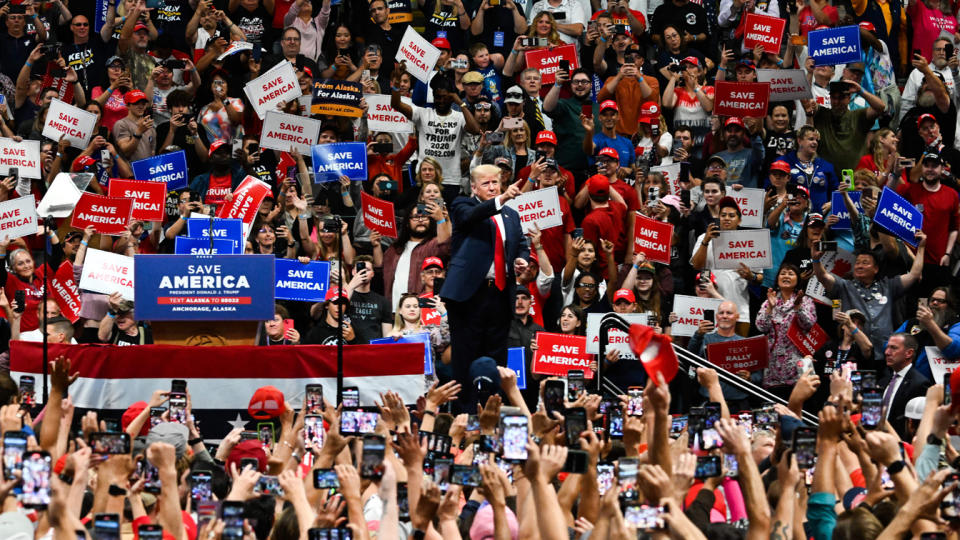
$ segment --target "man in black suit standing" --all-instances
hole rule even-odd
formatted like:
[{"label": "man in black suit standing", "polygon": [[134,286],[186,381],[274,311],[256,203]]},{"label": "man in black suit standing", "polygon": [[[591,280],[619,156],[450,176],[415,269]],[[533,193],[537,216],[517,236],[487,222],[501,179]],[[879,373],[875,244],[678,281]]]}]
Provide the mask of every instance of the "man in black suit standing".
[{"label": "man in black suit standing", "polygon": [[520,193],[519,182],[510,186],[501,194],[500,169],[494,165],[481,165],[471,171],[471,197],[461,196],[455,199],[450,208],[450,215],[454,226],[451,245],[451,259],[448,265],[447,277],[439,294],[447,305],[452,347],[451,358],[455,376],[470,396],[474,387],[468,376],[471,363],[479,357],[490,356],[501,366],[506,366],[506,344],[512,319],[518,262],[521,266],[529,255],[518,212],[503,205]]},{"label": "man in black suit standing", "polygon": [[906,421],[904,416],[906,405],[912,398],[925,395],[931,383],[927,378],[912,367],[919,351],[919,344],[913,335],[906,333],[895,333],[889,337],[885,351],[885,362],[892,373],[880,381],[879,387],[883,392],[882,403],[886,418],[899,435],[903,441],[907,435]]}]

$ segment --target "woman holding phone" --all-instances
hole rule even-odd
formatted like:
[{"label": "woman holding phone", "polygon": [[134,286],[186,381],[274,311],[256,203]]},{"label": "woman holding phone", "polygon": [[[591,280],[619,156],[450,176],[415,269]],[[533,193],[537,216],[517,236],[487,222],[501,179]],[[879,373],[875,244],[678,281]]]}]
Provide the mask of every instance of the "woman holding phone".
[{"label": "woman holding phone", "polygon": [[300,343],[300,334],[294,327],[293,320],[290,318],[289,313],[285,307],[275,303],[275,314],[273,319],[264,322],[262,330],[259,334],[257,346],[282,345],[295,345]]}]

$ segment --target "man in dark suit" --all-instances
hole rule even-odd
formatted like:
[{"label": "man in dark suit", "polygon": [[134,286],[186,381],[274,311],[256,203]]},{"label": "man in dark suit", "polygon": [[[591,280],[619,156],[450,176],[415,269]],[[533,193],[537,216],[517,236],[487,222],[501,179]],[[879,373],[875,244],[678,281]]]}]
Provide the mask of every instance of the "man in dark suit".
[{"label": "man in dark suit", "polygon": [[925,395],[927,390],[932,384],[926,377],[912,366],[917,357],[919,345],[915,337],[907,333],[895,333],[889,337],[885,351],[885,361],[891,373],[880,381],[879,386],[883,393],[882,402],[886,418],[904,441],[907,435],[905,413],[906,405],[912,398]]},{"label": "man in dark suit", "polygon": [[524,238],[518,212],[503,205],[520,193],[519,182],[511,185],[501,194],[500,169],[494,165],[481,165],[471,171],[471,197],[456,197],[450,208],[450,216],[454,225],[451,247],[452,256],[447,268],[447,277],[439,294],[447,305],[452,349],[452,364],[456,378],[463,386],[464,404],[470,404],[473,386],[467,378],[471,363],[479,357],[490,356],[501,366],[506,366],[506,346],[513,310],[518,262],[522,265],[530,253]]}]

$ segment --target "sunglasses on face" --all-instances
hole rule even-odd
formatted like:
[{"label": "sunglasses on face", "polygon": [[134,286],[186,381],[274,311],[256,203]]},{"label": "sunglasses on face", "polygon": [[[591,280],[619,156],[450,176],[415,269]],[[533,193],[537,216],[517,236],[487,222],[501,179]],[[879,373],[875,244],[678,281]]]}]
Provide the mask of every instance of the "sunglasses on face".
[{"label": "sunglasses on face", "polygon": [[577,286],[579,288],[594,289],[598,286],[595,284],[582,283]]}]

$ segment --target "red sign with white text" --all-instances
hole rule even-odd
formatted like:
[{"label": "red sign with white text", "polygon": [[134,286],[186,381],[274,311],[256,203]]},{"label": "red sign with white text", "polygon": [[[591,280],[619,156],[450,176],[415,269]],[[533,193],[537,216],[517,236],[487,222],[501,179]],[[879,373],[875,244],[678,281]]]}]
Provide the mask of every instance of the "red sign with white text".
[{"label": "red sign with white text", "polygon": [[80,317],[81,299],[77,284],[74,279],[72,262],[64,261],[60,266],[56,273],[51,280],[51,288],[50,293],[57,304],[60,308],[63,316],[68,319],[71,323],[75,323]]},{"label": "red sign with white text", "polygon": [[780,50],[786,20],[769,16],[752,13],[747,13],[745,20],[745,26],[743,42],[745,48],[752,50],[759,46],[766,52],[778,54]]},{"label": "red sign with white text", "polygon": [[129,222],[134,202],[130,199],[98,195],[85,191],[81,196],[74,210],[71,227],[82,230],[88,226],[93,225],[95,231],[102,234],[117,235],[124,233]]},{"label": "red sign with white text", "polygon": [[793,344],[797,347],[801,354],[811,356],[825,344],[829,339],[827,334],[818,324],[814,323],[813,327],[806,331],[800,329],[795,318],[788,331],[788,337]]},{"label": "red sign with white text", "polygon": [[768,341],[766,336],[758,336],[750,338],[728,341],[707,345],[707,357],[710,362],[719,367],[729,371],[734,372],[746,370],[751,372],[766,368],[768,361]]},{"label": "red sign with white text", "polygon": [[397,227],[395,217],[393,203],[380,199],[361,191],[361,200],[364,224],[367,228],[376,231],[382,235],[393,238],[397,238]]},{"label": "red sign with white text", "polygon": [[713,114],[718,116],[751,117],[762,117],[766,115],[769,99],[769,83],[731,82],[720,81],[715,86],[715,104]]},{"label": "red sign with white text", "polygon": [[146,221],[163,221],[165,213],[166,182],[158,182],[111,178],[108,185],[108,196],[133,199],[133,208],[130,219]]},{"label": "red sign with white text", "polygon": [[532,372],[538,374],[565,376],[570,369],[583,369],[585,378],[592,378],[593,374],[591,367],[594,355],[586,353],[586,336],[581,336],[542,332],[537,332],[536,337],[537,350],[533,360]]},{"label": "red sign with white text", "polygon": [[673,234],[673,225],[649,218],[640,214],[636,214],[635,231],[635,252],[643,252],[649,260],[666,264],[670,263],[672,232]]},{"label": "red sign with white text", "polygon": [[[442,323],[442,318],[438,310],[433,308],[421,307],[421,325],[437,324],[438,325]],[[420,298],[425,298],[429,299],[433,298],[433,294],[429,293],[420,294]]]},{"label": "red sign with white text", "polygon": [[252,176],[247,176],[234,191],[230,200],[220,206],[217,213],[217,218],[240,219],[246,224],[251,223],[256,216],[261,203],[267,195],[271,193],[270,185]]},{"label": "red sign with white text", "polygon": [[561,60],[566,60],[569,62],[571,71],[579,67],[578,55],[574,44],[568,44],[563,46],[541,49],[529,50],[525,52],[525,58],[527,67],[537,69],[541,74],[543,86],[555,83],[556,79],[556,73],[559,69],[559,64]]}]

